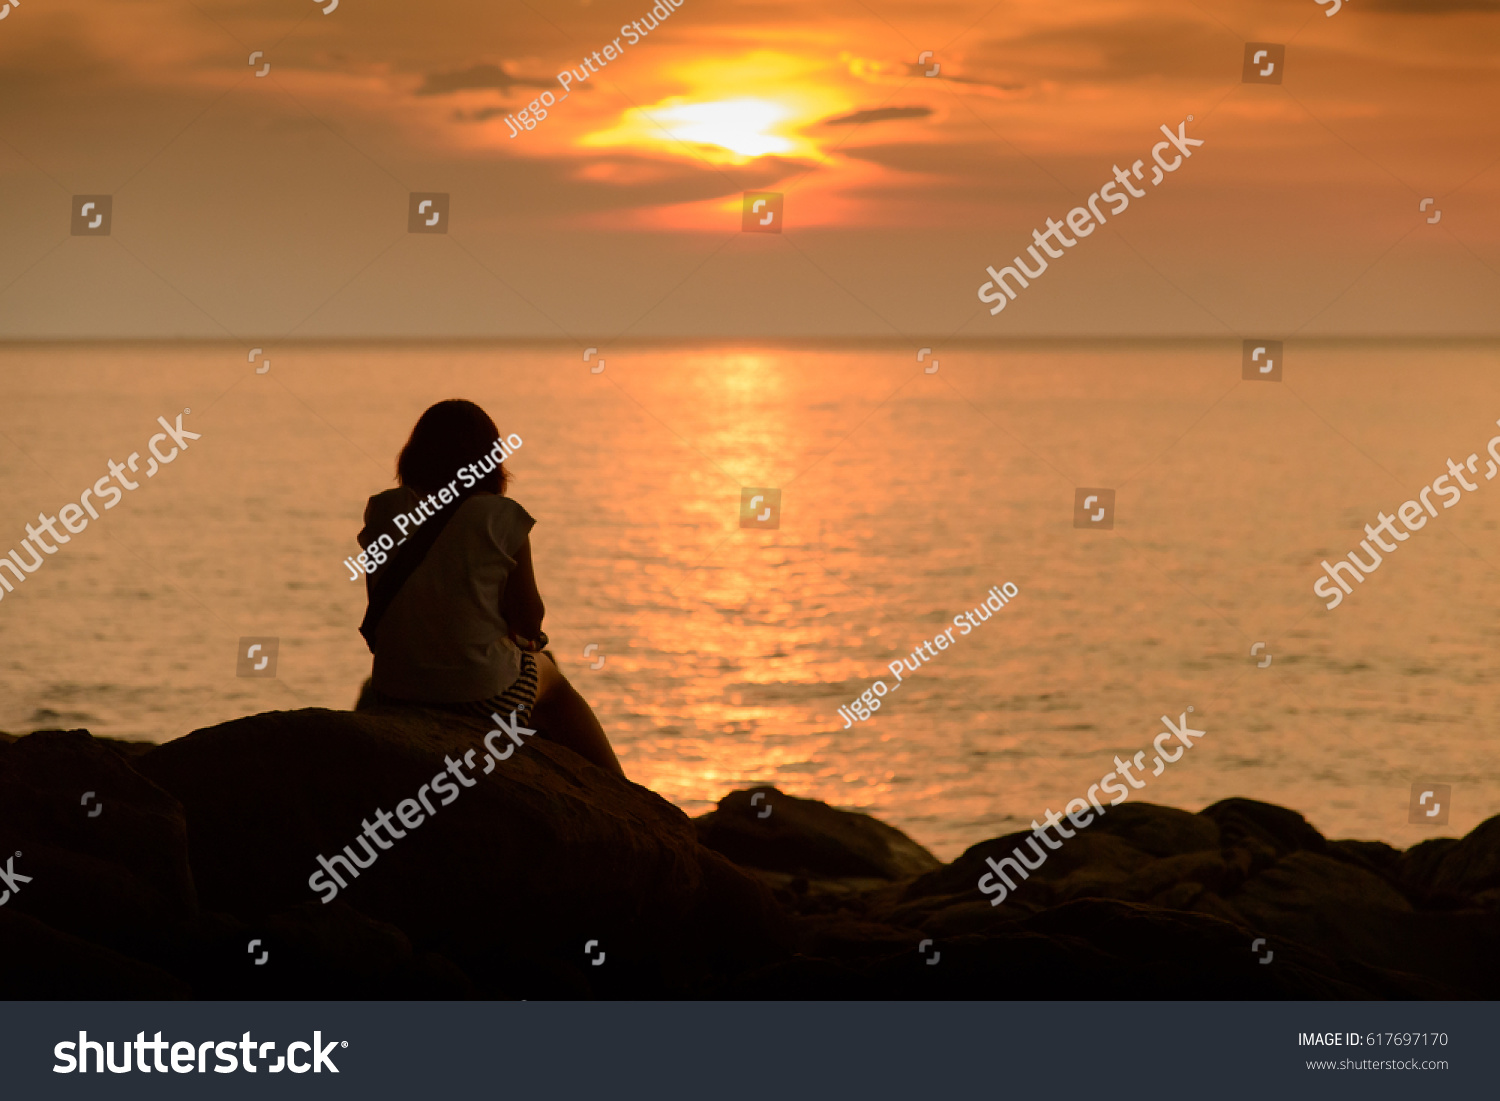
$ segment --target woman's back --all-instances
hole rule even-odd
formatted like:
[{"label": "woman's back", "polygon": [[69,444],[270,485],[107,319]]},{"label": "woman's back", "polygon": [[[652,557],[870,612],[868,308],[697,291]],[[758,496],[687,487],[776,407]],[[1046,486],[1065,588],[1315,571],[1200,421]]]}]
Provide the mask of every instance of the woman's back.
[{"label": "woman's back", "polygon": [[[493,493],[476,493],[447,507],[456,509],[434,544],[391,602],[376,631],[372,686],[380,693],[402,699],[459,702],[484,699],[501,693],[517,679],[521,659],[501,610],[506,584],[535,520],[514,500]],[[370,497],[359,545],[367,546],[386,533],[396,542],[404,538],[394,519],[401,514],[419,517],[419,494],[404,485]],[[367,579],[372,586],[380,577],[379,568]]]}]

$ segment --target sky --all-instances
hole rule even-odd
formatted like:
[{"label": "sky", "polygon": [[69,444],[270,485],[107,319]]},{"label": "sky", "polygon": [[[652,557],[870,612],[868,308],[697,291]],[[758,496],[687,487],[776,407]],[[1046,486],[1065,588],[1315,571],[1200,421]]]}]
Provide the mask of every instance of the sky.
[{"label": "sky", "polygon": [[[686,0],[650,30],[651,0],[450,0],[437,4],[331,0],[23,0],[0,22],[0,340],[146,338],[275,340],[457,337],[605,341],[724,338],[1004,339],[1109,336],[1494,336],[1500,326],[1500,0],[1115,0],[1111,3]],[[1144,196],[1071,247],[998,315],[978,299],[987,264],[1000,267],[1139,158],[1177,127],[1204,144]],[[1246,43],[1284,46],[1282,84],[1244,82]],[[109,236],[73,235],[74,196],[110,195]],[[746,192],[779,193],[779,234],[742,229]],[[409,232],[411,193],[448,195],[441,233]],[[555,100],[530,130],[506,122],[546,93]],[[558,73],[587,73],[563,95]]]}]

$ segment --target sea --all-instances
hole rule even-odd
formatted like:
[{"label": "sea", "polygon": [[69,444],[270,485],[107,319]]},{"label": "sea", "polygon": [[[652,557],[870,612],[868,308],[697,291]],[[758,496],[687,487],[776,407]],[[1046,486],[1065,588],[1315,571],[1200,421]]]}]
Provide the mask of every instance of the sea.
[{"label": "sea", "polygon": [[[605,346],[588,358],[573,344],[307,343],[252,350],[233,343],[6,344],[0,351],[0,555],[136,452],[138,485],[0,598],[0,730],[81,729],[112,738],[164,742],[240,716],[296,707],[351,708],[371,662],[358,630],[365,588],[347,569],[367,498],[394,484],[394,459],[421,410],[442,398],[470,398],[521,439],[510,493],[538,520],[531,539],[553,653],[598,714],[630,778],[698,816],[732,790],[760,784],[881,817],[944,858],[1062,808],[1144,749],[1133,799],[1196,810],[1234,795],[1291,806],[1327,835],[1409,844],[1464,833],[1500,810],[1499,483],[1484,479],[1487,446],[1500,447],[1500,346],[1483,342],[1288,341],[1279,379],[1246,378],[1240,340],[953,345],[709,343]],[[1312,588],[1377,523],[1473,453],[1478,486],[1405,540],[1333,610]],[[1019,591],[1009,604],[896,681],[889,667],[1007,582]],[[1184,715],[1205,735],[1153,776],[1153,738]],[[178,417],[199,437],[145,478],[149,439]],[[887,690],[871,718],[850,724],[838,710],[882,679]],[[1414,788],[1447,785],[1441,821],[1413,813]],[[275,660],[254,671],[244,639]]]}]

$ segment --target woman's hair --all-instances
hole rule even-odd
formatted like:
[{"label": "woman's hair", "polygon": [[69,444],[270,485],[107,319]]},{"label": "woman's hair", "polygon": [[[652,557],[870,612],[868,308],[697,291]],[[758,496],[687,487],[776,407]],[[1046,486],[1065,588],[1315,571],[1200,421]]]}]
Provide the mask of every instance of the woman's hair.
[{"label": "woman's hair", "polygon": [[396,470],[398,482],[424,495],[437,492],[455,479],[460,469],[473,463],[480,476],[478,483],[460,495],[486,490],[503,496],[511,476],[492,452],[500,437],[496,425],[481,407],[467,400],[451,399],[432,405],[419,418],[398,457]]}]

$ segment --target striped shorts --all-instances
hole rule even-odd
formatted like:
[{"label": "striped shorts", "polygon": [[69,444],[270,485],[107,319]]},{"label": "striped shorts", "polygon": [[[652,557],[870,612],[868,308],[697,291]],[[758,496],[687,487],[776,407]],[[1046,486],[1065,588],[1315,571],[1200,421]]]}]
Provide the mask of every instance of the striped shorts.
[{"label": "striped shorts", "polygon": [[529,715],[536,702],[538,690],[538,676],[536,658],[532,653],[521,651],[521,668],[516,681],[501,694],[483,700],[463,702],[436,702],[403,700],[387,696],[372,689],[367,690],[369,701],[379,706],[408,707],[420,707],[489,720],[493,712],[508,719],[513,711]]}]

